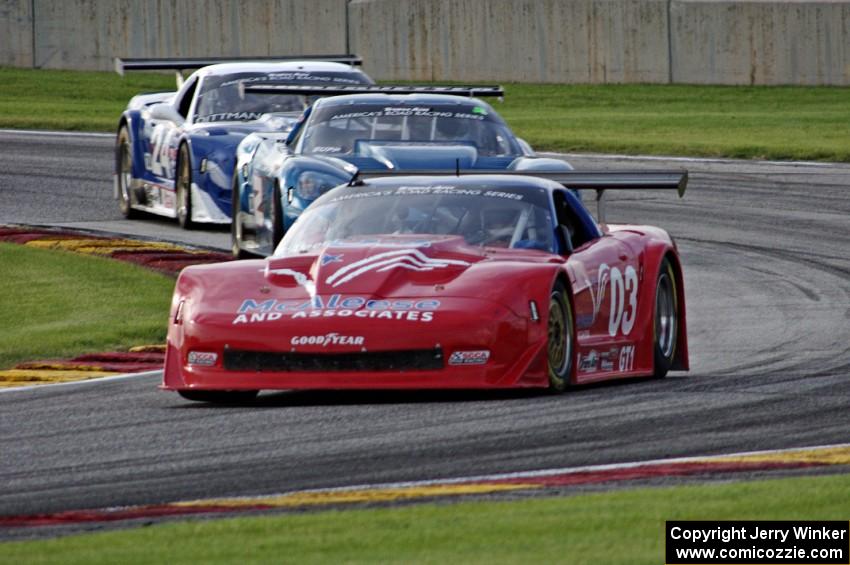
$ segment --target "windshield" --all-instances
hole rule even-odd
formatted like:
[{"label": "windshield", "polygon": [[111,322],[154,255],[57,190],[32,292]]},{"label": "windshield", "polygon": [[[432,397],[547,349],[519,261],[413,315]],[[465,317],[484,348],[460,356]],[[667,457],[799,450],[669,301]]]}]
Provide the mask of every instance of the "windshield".
[{"label": "windshield", "polygon": [[310,206],[288,232],[275,255],[289,255],[312,253],[331,243],[372,240],[377,236],[404,234],[439,235],[460,235],[471,245],[510,248],[535,249],[551,252],[555,249],[553,223],[545,190],[526,187],[516,188],[477,186],[454,187],[448,178],[446,184],[386,187],[340,187],[328,193]]},{"label": "windshield", "polygon": [[348,85],[367,84],[366,76],[358,71],[350,72],[324,72],[320,73],[298,72],[275,72],[269,73],[253,72],[235,73],[226,75],[205,77],[198,96],[193,120],[197,123],[227,121],[250,121],[257,120],[265,113],[299,113],[317,98],[288,94],[256,94],[240,92],[239,83],[254,84],[266,82],[273,83],[307,85]]},{"label": "windshield", "polygon": [[444,145],[448,143],[458,143],[475,147],[480,155],[491,156],[508,156],[519,155],[521,151],[511,131],[491,110],[482,106],[441,106],[429,107],[426,103],[421,106],[390,106],[383,104],[327,107],[314,114],[302,142],[301,153],[355,154],[364,151],[364,144],[371,141],[386,142],[400,142],[404,145],[426,144],[433,145]]}]

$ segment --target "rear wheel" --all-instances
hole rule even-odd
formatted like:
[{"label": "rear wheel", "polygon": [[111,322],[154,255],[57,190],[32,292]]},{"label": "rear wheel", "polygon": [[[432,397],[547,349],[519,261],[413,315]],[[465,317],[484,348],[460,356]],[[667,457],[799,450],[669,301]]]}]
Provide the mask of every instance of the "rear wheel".
[{"label": "rear wheel", "polygon": [[129,133],[126,126],[122,126],[119,131],[116,146],[116,168],[119,208],[123,216],[128,219],[132,219],[138,217],[139,212],[132,208],[130,194],[132,179],[132,151]]},{"label": "rear wheel", "polygon": [[200,402],[206,402],[220,404],[242,404],[252,402],[260,392],[255,390],[243,391],[225,390],[221,391],[217,390],[181,390],[177,392],[181,395],[180,396],[188,400]]},{"label": "rear wheel", "polygon": [[656,284],[654,318],[654,377],[664,378],[672,365],[676,350],[678,335],[678,303],[675,272],[669,259],[665,259],[660,268]]},{"label": "rear wheel", "polygon": [[180,226],[185,229],[193,229],[196,224],[192,221],[191,176],[191,159],[189,153],[188,146],[184,144],[180,148],[179,152],[177,176],[175,181],[176,199],[176,215]]},{"label": "rear wheel", "polygon": [[548,309],[548,326],[547,351],[549,386],[549,390],[555,392],[562,392],[568,387],[573,364],[574,352],[574,329],[572,308],[564,284],[559,281],[554,286],[550,294]]}]

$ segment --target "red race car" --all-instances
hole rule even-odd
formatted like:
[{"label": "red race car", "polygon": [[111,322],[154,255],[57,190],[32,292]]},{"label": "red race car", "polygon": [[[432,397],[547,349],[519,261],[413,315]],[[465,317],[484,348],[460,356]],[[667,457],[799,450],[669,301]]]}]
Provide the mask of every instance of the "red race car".
[{"label": "red race car", "polygon": [[680,171],[621,173],[569,172],[534,174],[450,174],[360,176],[320,197],[291,228],[271,258],[189,267],[179,277],[172,302],[163,386],[191,400],[215,402],[247,402],[263,389],[460,389],[537,387],[560,391],[571,385],[624,377],[662,377],[671,369],[688,370],[684,288],[680,260],[675,243],[665,231],[654,227],[598,224],[572,191],[595,188],[599,196],[608,189],[676,189],[683,194],[688,175]]}]

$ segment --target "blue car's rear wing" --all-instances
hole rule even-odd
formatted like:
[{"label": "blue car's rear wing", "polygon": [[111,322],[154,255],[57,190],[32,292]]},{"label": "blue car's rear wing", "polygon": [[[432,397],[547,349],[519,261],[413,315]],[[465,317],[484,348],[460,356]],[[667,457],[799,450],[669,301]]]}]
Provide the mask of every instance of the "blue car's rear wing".
[{"label": "blue car's rear wing", "polygon": [[183,58],[115,58],[115,69],[118,74],[123,76],[125,71],[159,70],[194,70],[206,66],[222,63],[247,62],[283,62],[298,61],[321,62],[334,62],[351,65],[362,65],[362,58],[356,55],[343,54],[341,55],[298,55],[276,56],[240,57]]},{"label": "blue car's rear wing", "polygon": [[173,70],[176,72],[178,88],[183,83],[183,71],[194,70],[210,65],[222,63],[247,62],[290,62],[294,61],[315,62],[333,62],[351,65],[362,65],[362,58],[356,55],[344,54],[340,55],[299,55],[277,56],[241,57],[184,58],[115,58],[115,71],[123,77],[125,71]]},{"label": "blue car's rear wing", "polygon": [[445,94],[472,97],[504,97],[504,91],[501,86],[479,85],[447,85],[443,86],[425,85],[345,85],[323,86],[265,83],[247,84],[243,83],[239,86],[245,93],[260,94],[290,94],[331,96],[351,94]]},{"label": "blue car's rear wing", "polygon": [[557,182],[572,190],[586,189],[595,191],[598,209],[597,218],[600,223],[605,223],[605,210],[603,196],[606,190],[676,190],[681,199],[687,189],[688,175],[687,170],[609,171],[559,171],[555,172],[487,170],[461,170],[439,170],[413,171],[409,170],[377,171],[357,171],[349,184],[355,185],[366,179],[384,177],[407,176],[455,176],[488,175],[527,176],[543,178]]}]

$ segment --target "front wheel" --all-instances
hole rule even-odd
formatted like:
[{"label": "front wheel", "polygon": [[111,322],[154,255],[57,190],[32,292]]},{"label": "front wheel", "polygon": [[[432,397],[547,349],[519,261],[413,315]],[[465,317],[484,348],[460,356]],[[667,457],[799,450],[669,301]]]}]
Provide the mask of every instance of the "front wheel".
[{"label": "front wheel", "polygon": [[244,242],[243,231],[243,227],[239,218],[241,194],[239,190],[238,173],[235,172],[232,183],[232,196],[231,219],[231,250],[232,256],[236,259],[245,259],[254,258],[255,255],[245,250],[241,247]]},{"label": "front wheel", "polygon": [[193,401],[220,404],[244,404],[253,401],[257,396],[259,391],[253,390],[242,391],[232,390],[180,390],[179,395],[185,399]]},{"label": "front wheel", "polygon": [[176,216],[181,227],[188,230],[194,228],[196,224],[192,221],[191,174],[191,159],[189,153],[188,146],[184,144],[180,146],[179,155],[178,174],[175,182],[176,186]]},{"label": "front wheel", "polygon": [[678,301],[675,272],[669,259],[665,259],[661,265],[656,284],[654,318],[654,377],[659,378],[665,377],[673,362],[675,355],[678,336]]},{"label": "front wheel", "polygon": [[271,207],[272,239],[272,254],[284,236],[285,232],[283,218],[283,212],[282,195],[279,183],[277,180],[274,186]]},{"label": "front wheel", "polygon": [[574,354],[574,329],[572,308],[565,285],[559,281],[554,286],[550,294],[548,309],[548,323],[547,351],[549,386],[549,390],[553,392],[563,392],[569,385],[569,381],[572,370]]},{"label": "front wheel", "polygon": [[122,126],[119,131],[116,143],[116,168],[119,208],[123,216],[128,219],[132,219],[138,217],[138,212],[132,206],[130,193],[132,180],[132,150],[130,141],[129,132],[126,126]]}]

